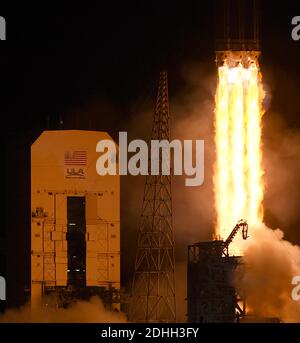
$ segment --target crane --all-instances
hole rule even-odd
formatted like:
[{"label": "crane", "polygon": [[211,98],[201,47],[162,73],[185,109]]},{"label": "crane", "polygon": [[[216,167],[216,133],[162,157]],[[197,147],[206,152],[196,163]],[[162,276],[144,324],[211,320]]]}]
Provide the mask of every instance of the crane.
[{"label": "crane", "polygon": [[228,249],[230,244],[233,240],[236,235],[241,228],[242,230],[242,237],[245,241],[249,236],[248,235],[248,225],[246,221],[242,219],[238,221],[238,222],[224,243],[223,248],[223,252],[222,252],[225,256],[229,256],[229,254]]}]

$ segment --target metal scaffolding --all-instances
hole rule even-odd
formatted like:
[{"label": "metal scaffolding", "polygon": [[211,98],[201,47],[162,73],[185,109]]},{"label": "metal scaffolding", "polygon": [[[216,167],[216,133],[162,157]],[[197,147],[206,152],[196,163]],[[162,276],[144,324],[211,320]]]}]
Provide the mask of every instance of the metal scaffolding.
[{"label": "metal scaffolding", "polygon": [[207,242],[201,242],[188,246],[188,285],[187,289],[188,311],[188,321],[196,323],[203,322],[212,322],[217,323],[236,322],[245,316],[246,306],[244,296],[241,298],[236,289],[234,284],[237,268],[243,267],[242,257],[236,256],[229,256],[228,251],[228,247],[240,229],[241,230],[243,239],[248,239],[248,225],[244,220],[240,220],[234,228],[226,241],[218,240]]},{"label": "metal scaffolding", "polygon": [[[138,235],[138,243],[136,255],[134,275],[132,289],[132,295],[129,315],[130,321],[141,322],[174,322],[176,318],[175,299],[175,282],[174,275],[175,269],[174,246],[174,239],[172,219],[172,208],[171,175],[162,175],[163,163],[169,163],[163,160],[161,154],[159,154],[159,171],[158,175],[147,175],[145,184],[141,218]],[[166,70],[160,73],[159,84],[154,115],[151,140],[169,140],[170,136],[170,132],[169,123],[170,119],[168,97],[168,78]]]}]

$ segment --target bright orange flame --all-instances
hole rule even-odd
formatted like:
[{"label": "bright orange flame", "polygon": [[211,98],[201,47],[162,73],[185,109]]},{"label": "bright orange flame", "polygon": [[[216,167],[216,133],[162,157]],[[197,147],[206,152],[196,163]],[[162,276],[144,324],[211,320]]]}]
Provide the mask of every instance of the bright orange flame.
[{"label": "bright orange flame", "polygon": [[[226,64],[218,69],[219,80],[216,95],[215,126],[216,162],[214,176],[215,205],[217,215],[216,234],[223,239],[227,238],[238,220],[246,219],[251,226],[262,222],[263,180],[261,141],[262,125],[261,121],[262,115],[259,73],[258,67],[253,63],[248,69],[241,66],[230,68]],[[231,249],[237,253],[241,242],[236,238],[231,245]]]}]

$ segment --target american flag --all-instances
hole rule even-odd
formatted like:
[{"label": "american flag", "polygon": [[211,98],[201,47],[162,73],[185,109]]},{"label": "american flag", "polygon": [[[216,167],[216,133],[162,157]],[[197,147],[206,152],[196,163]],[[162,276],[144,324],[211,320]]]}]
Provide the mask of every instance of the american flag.
[{"label": "american flag", "polygon": [[85,151],[67,151],[69,152],[65,152],[64,159],[64,165],[69,166],[80,166],[87,165],[87,152]]}]

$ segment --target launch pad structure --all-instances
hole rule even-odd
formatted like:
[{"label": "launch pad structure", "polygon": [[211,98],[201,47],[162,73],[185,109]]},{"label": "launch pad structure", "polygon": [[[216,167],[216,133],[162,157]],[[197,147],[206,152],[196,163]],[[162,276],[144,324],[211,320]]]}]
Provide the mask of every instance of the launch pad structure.
[{"label": "launch pad structure", "polygon": [[241,228],[243,239],[247,239],[248,235],[248,224],[241,219],[234,228],[226,241],[220,240],[215,240],[207,242],[201,242],[188,246],[187,290],[188,322],[197,323],[205,322],[218,323],[222,323],[237,322],[245,315],[246,307],[245,301],[239,297],[233,282],[235,273],[237,269],[242,263],[242,257],[238,256],[230,256],[228,250],[230,243]]}]

